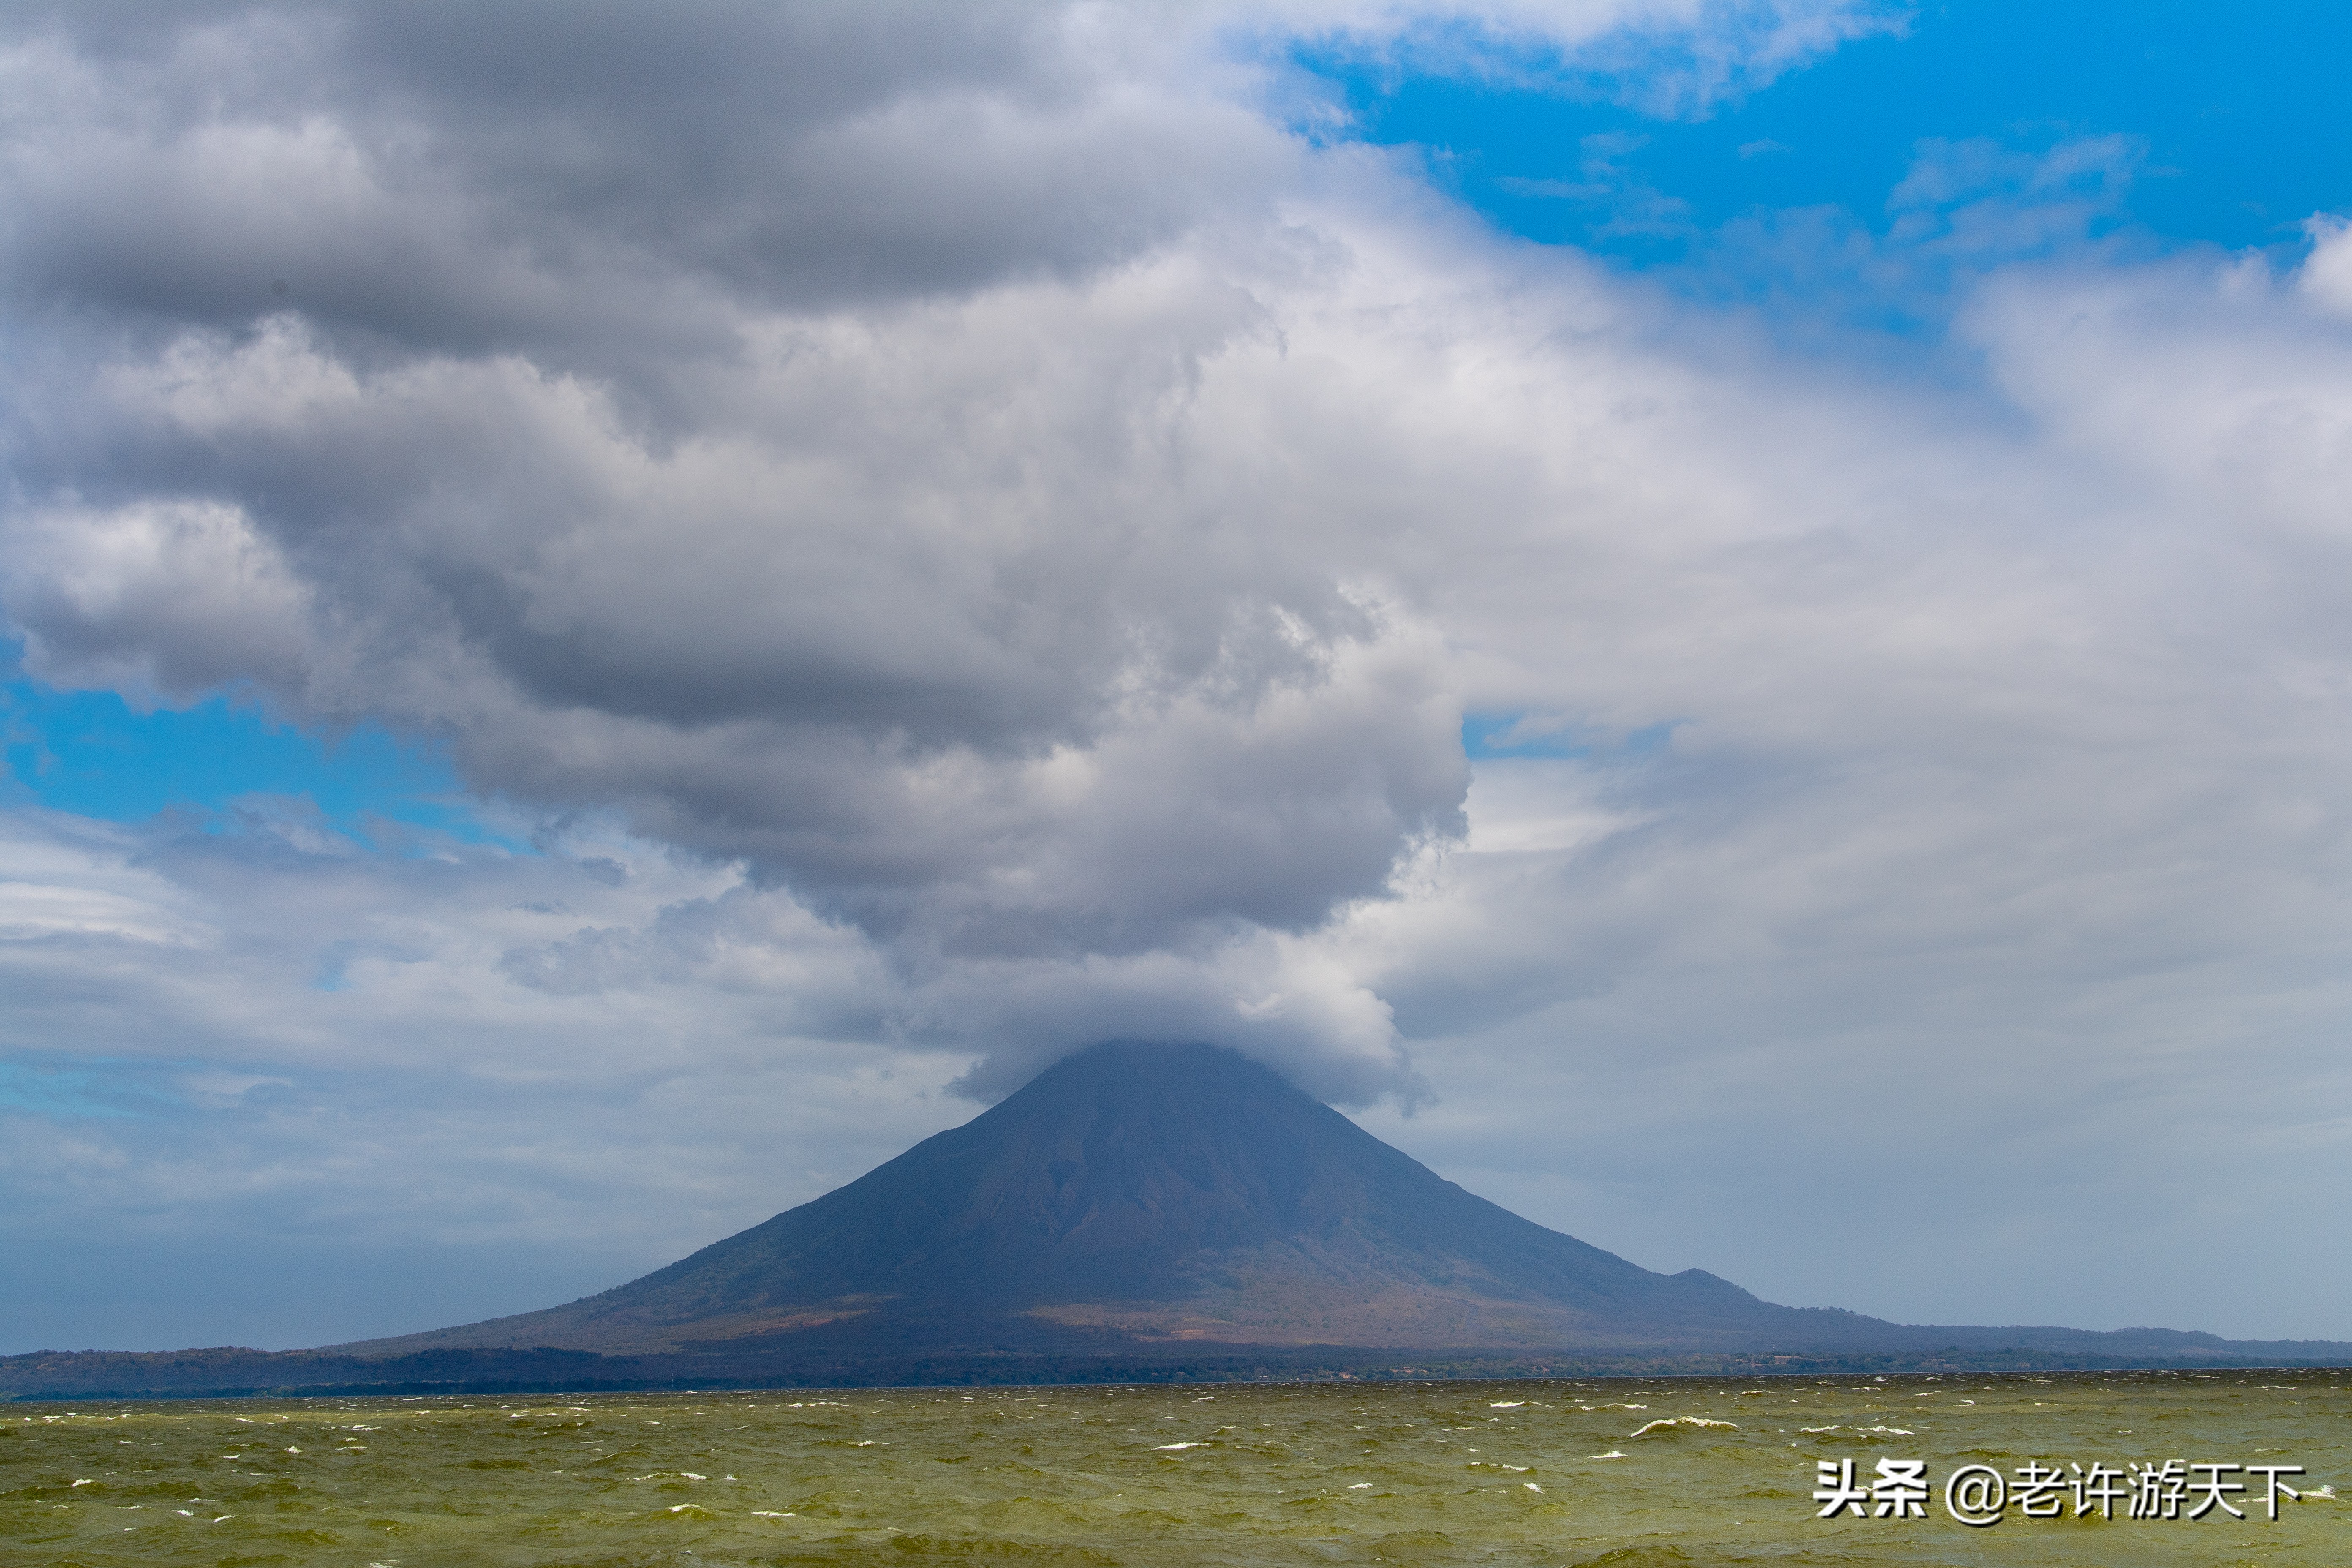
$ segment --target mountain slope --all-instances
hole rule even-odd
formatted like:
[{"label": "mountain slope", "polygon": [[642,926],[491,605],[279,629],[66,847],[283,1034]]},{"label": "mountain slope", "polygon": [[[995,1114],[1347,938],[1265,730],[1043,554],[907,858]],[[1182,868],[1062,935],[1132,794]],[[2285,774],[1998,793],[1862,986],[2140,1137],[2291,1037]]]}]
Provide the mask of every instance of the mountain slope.
[{"label": "mountain slope", "polygon": [[1101,1045],[1066,1059],[968,1124],[934,1136],[854,1183],[628,1284],[561,1308],[347,1348],[372,1355],[463,1346],[562,1348],[644,1353],[782,1336],[882,1334],[913,1344],[1045,1340],[1058,1332],[1266,1344],[1725,1348],[1853,1342],[1869,1319],[1771,1306],[1698,1269],[1665,1277],[1519,1217],[1447,1182],[1256,1064],[1214,1047]]}]

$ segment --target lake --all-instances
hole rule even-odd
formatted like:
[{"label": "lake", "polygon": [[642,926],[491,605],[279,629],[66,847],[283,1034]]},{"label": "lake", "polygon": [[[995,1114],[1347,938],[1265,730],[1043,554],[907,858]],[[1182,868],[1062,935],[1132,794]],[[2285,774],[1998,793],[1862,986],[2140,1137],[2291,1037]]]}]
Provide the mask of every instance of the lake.
[{"label": "lake", "polygon": [[[2342,1371],[2066,1374],[1166,1385],[42,1404],[0,1406],[0,1559],[13,1564],[339,1564],[352,1568],[754,1563],[1192,1564],[2095,1564],[2352,1563],[2352,1512],[2332,1492],[2351,1480],[2352,1403]],[[1954,1470],[1974,1466],[1963,1500],[1989,1518],[1988,1473],[2010,1494],[1991,1525],[1958,1523],[1945,1498]],[[1823,1460],[1839,1492],[1852,1459],[1854,1498],[1820,1519]],[[2248,1467],[2294,1465],[2288,1498]]]}]

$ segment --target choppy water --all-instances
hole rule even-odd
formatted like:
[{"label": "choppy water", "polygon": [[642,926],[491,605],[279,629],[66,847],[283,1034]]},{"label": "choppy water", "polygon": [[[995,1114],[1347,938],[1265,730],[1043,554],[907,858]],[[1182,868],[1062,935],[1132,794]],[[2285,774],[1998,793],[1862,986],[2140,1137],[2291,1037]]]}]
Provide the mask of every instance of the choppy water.
[{"label": "choppy water", "polygon": [[[1948,1517],[1941,1488],[1954,1467],[2140,1463],[2303,1464],[2299,1489],[2352,1488],[2352,1402],[2345,1373],[1969,1377],[1163,1386],[0,1405],[0,1561],[11,1564],[632,1565],[831,1563],[1040,1564],[1667,1563],[2352,1563],[2352,1502],[2309,1497],[2263,1519],[2262,1477],[2228,1500],[2250,1516],[2146,1521],[2063,1514],[1969,1529]],[[1816,1518],[1817,1461],[1853,1458],[1865,1484],[1881,1457],[1922,1459],[1933,1488],[1925,1519]]]}]

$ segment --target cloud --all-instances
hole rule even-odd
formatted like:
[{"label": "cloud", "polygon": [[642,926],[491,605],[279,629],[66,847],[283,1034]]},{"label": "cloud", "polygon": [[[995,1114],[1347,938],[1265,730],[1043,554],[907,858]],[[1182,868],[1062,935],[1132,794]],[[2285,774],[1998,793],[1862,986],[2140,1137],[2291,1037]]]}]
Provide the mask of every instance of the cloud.
[{"label": "cloud", "polygon": [[1662,118],[1698,118],[1854,39],[1903,31],[1908,17],[1903,8],[1860,0],[1471,0],[1465,4],[1428,5],[1411,0],[1287,0],[1277,6],[1252,6],[1241,14],[1259,27],[1286,35],[1353,63],[1378,65],[1392,75],[1445,76],[1621,102]]},{"label": "cloud", "polygon": [[2315,216],[2305,226],[2314,247],[2298,272],[2298,284],[2305,296],[2330,315],[2352,320],[2352,223],[2338,216],[2323,214]]},{"label": "cloud", "polygon": [[282,278],[298,307],[393,351],[585,353],[605,370],[635,356],[725,348],[738,301],[801,305],[927,292],[1030,272],[1080,269],[1150,247],[1236,195],[1285,144],[1244,112],[1123,74],[1065,7],[884,5],[721,5],[677,16],[641,8],[219,5],[145,16],[108,9],[26,19],[7,58],[19,226],[11,282],[26,293],[79,300],[163,323],[246,324],[275,304],[267,285]]},{"label": "cloud", "polygon": [[[935,1092],[971,1056],[883,1043],[874,1014],[888,993],[858,941],[731,874],[670,859],[656,847],[583,828],[532,855],[451,842],[375,855],[265,802],[226,818],[122,827],[26,809],[0,817],[0,1165],[12,1255],[38,1258],[6,1326],[12,1351],[107,1323],[135,1338],[205,1331],[245,1342],[320,1342],[340,1322],[403,1327],[452,1310],[512,1310],[566,1287],[575,1294],[667,1259],[680,1237],[753,1224],[782,1199],[817,1195],[964,1113]],[[166,1259],[206,1284],[176,1324],[172,1303],[123,1285],[123,1257]],[[516,984],[517,954],[570,954],[568,986]],[[472,1279],[422,1288],[400,1260],[463,1254]],[[259,1260],[278,1297],[218,1275],[221,1258]],[[330,1286],[295,1257],[307,1247],[352,1280]]]},{"label": "cloud", "polygon": [[477,786],[558,811],[618,807],[640,833],[729,862],[885,943],[912,981],[961,958],[1123,956],[1309,930],[1347,900],[1381,895],[1399,855],[1460,825],[1454,706],[1416,653],[1431,637],[1386,587],[1266,515],[1268,499],[1190,483],[1201,379],[1222,358],[1281,359],[1269,299],[1347,265],[1328,237],[1278,217],[1274,195],[1305,184],[1302,145],[1239,103],[1129,70],[1139,33],[1052,7],[981,10],[944,31],[913,11],[598,13],[558,41],[509,16],[228,9],[159,29],[32,29],[7,58],[17,105],[5,160],[20,206],[6,288],[50,326],[27,335],[41,399],[15,408],[5,605],[37,676],[174,700],[247,681],[298,720],[383,722],[439,740]]}]

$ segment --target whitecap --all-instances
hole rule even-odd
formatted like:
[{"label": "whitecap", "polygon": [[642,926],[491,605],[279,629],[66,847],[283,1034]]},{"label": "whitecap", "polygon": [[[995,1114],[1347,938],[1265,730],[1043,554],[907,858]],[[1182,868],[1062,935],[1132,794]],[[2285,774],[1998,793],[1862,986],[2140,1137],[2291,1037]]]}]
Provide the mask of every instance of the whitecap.
[{"label": "whitecap", "polygon": [[1535,1492],[1541,1493],[1543,1489],[1538,1484],[1530,1481],[1521,1483],[1525,1489]]},{"label": "whitecap", "polygon": [[1738,1429],[1736,1424],[1696,1416],[1685,1416],[1677,1418],[1661,1418],[1651,1421],[1630,1436],[1638,1438],[1659,1429],[1670,1429],[1679,1426],[1691,1426],[1702,1428]]},{"label": "whitecap", "polygon": [[1166,1445],[1155,1446],[1155,1451],[1181,1450],[1205,1446],[1197,1442],[1179,1442]]},{"label": "whitecap", "polygon": [[1908,1436],[1915,1435],[1912,1430],[1883,1426],[1864,1427],[1857,1427],[1853,1430],[1858,1435],[1892,1436]]},{"label": "whitecap", "polygon": [[1824,1434],[1841,1429],[1839,1426],[1833,1424],[1829,1426],[1822,1426],[1801,1428],[1801,1432],[1808,1434]]},{"label": "whitecap", "polygon": [[1613,1450],[1605,1453],[1589,1456],[1589,1458],[1597,1460],[1623,1459],[1629,1457],[1624,1452]]},{"label": "whitecap", "polygon": [[1369,1489],[1372,1485],[1372,1483],[1354,1483],[1348,1489]]},{"label": "whitecap", "polygon": [[1518,1402],[1492,1402],[1489,1408],[1505,1409],[1524,1407],[1525,1401]]}]

